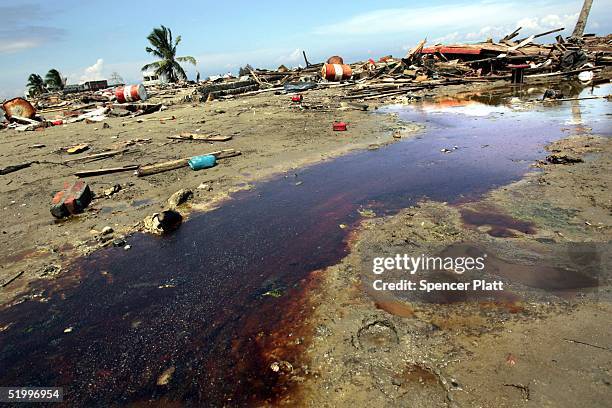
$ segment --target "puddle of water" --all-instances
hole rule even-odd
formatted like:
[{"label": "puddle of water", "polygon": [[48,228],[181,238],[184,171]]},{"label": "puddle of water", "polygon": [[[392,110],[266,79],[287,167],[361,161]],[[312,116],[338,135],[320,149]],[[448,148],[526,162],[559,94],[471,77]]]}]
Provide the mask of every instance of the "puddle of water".
[{"label": "puddle of water", "polygon": [[508,238],[517,236],[516,231],[526,234],[532,234],[536,233],[535,226],[530,222],[518,220],[493,208],[484,208],[480,207],[475,209],[465,208],[460,209],[461,216],[465,224],[474,227],[489,227],[487,233],[494,237],[499,237]]},{"label": "puddle of water", "polygon": [[138,207],[145,206],[149,205],[153,203],[153,200],[151,199],[141,199],[137,200],[133,200],[131,204],[134,207]]},{"label": "puddle of water", "polygon": [[[530,163],[546,155],[542,145],[567,135],[561,124],[573,113],[563,105],[529,112],[496,113],[483,117],[444,113],[430,113],[423,109],[389,108],[405,119],[429,123],[429,127],[419,139],[408,140],[375,150],[356,153],[299,171],[300,186],[282,176],[233,195],[233,200],[209,213],[194,215],[174,235],[160,238],[137,234],[129,239],[132,251],[109,247],[77,262],[71,271],[45,289],[46,302],[26,301],[0,312],[0,327],[12,324],[0,334],[0,385],[64,386],[66,399],[73,405],[113,405],[148,400],[178,401],[194,405],[239,405],[273,401],[282,385],[281,376],[268,368],[279,348],[269,351],[269,345],[292,341],[291,333],[283,332],[282,338],[271,338],[290,321],[302,321],[295,305],[304,281],[311,272],[335,264],[346,255],[349,230],[337,227],[341,224],[355,225],[359,219],[358,209],[373,207],[378,215],[393,214],[425,197],[453,203],[519,179],[529,168]],[[601,101],[580,101],[582,119],[589,124],[596,120]],[[157,378],[170,367],[176,367],[167,385],[157,385]],[[262,296],[272,288],[281,288],[277,296]]]}]

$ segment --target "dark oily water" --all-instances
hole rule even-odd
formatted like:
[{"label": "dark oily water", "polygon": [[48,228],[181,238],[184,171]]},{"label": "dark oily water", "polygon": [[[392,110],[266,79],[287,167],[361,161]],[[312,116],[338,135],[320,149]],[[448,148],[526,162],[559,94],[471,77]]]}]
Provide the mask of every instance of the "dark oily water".
[{"label": "dark oily water", "polygon": [[165,405],[173,401],[195,406],[245,405],[272,400],[285,390],[280,380],[287,365],[276,371],[269,368],[274,361],[287,360],[297,365],[299,348],[282,345],[299,344],[299,333],[283,329],[302,320],[303,288],[311,272],[335,264],[346,254],[348,229],[339,229],[339,224],[357,225],[361,208],[372,208],[378,215],[395,213],[424,197],[450,202],[476,196],[492,188],[520,179],[534,160],[545,157],[544,144],[578,131],[582,123],[599,124],[602,100],[579,101],[580,122],[576,121],[576,104],[565,103],[521,112],[506,107],[471,102],[448,108],[447,104],[424,104],[409,108],[389,108],[407,119],[428,123],[427,128],[418,138],[399,142],[375,151],[359,152],[257,184],[253,190],[237,193],[226,204],[213,211],[192,216],[174,235],[160,238],[139,234],[130,237],[131,251],[111,247],[76,261],[62,278],[37,289],[42,295],[0,311],[0,386],[63,386],[68,405],[99,406],[156,401]]}]

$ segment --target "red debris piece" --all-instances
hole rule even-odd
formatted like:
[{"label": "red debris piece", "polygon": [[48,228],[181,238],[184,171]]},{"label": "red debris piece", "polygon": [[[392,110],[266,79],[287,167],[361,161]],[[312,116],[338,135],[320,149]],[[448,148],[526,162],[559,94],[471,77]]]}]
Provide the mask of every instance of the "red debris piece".
[{"label": "red debris piece", "polygon": [[62,218],[82,212],[90,203],[93,195],[88,185],[83,181],[79,180],[72,184],[69,182],[65,182],[63,190],[56,193],[52,201],[52,204],[50,210],[52,215],[57,218]]},{"label": "red debris piece", "polygon": [[333,130],[336,131],[346,131],[347,129],[347,124],[344,122],[334,122],[333,125]]}]

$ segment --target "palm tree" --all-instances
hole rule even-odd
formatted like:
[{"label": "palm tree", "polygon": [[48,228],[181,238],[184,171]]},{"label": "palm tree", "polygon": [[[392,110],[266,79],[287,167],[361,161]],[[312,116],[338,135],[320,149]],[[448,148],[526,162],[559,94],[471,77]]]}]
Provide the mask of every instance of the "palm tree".
[{"label": "palm tree", "polygon": [[178,62],[187,62],[196,65],[196,59],[190,56],[176,57],[176,49],[181,40],[181,36],[178,36],[174,42],[173,41],[171,30],[161,24],[161,28],[154,28],[147,38],[153,47],[146,47],[146,51],[161,59],[161,60],[148,64],[142,67],[142,71],[146,71],[151,69],[155,69],[155,74],[161,77],[165,77],[170,82],[175,82],[178,80],[185,80],[187,77],[185,71]]},{"label": "palm tree", "polygon": [[48,89],[55,90],[60,90],[64,88],[64,83],[61,77],[61,74],[55,69],[50,69],[46,75],[45,80],[45,84],[47,85]]},{"label": "palm tree", "polygon": [[45,83],[43,79],[40,75],[33,73],[28,77],[28,81],[27,86],[30,96],[34,96],[46,92],[46,88]]}]

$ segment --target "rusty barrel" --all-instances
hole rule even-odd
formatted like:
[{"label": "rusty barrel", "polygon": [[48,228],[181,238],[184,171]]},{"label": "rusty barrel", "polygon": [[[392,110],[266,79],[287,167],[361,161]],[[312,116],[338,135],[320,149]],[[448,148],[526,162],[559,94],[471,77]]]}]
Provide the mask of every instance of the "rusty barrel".
[{"label": "rusty barrel", "polygon": [[2,107],[6,114],[7,119],[13,116],[17,116],[32,119],[36,114],[36,109],[32,106],[30,102],[22,98],[13,98],[3,103]]},{"label": "rusty barrel", "polygon": [[343,58],[339,56],[333,56],[327,59],[326,63],[331,64],[344,64]]},{"label": "rusty barrel", "polygon": [[146,89],[141,83],[137,85],[132,85],[121,87],[115,88],[115,95],[119,103],[131,102],[140,101],[145,101],[148,97]]},{"label": "rusty barrel", "polygon": [[325,63],[321,70],[321,76],[328,81],[337,81],[346,80],[350,79],[352,75],[352,71],[349,65],[343,64],[329,64]]}]

